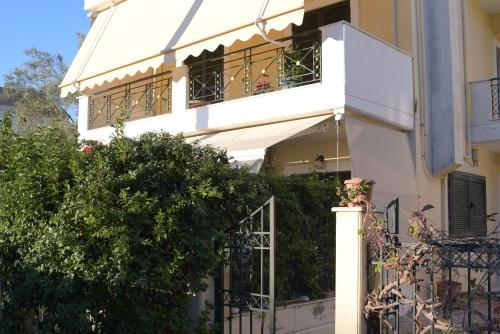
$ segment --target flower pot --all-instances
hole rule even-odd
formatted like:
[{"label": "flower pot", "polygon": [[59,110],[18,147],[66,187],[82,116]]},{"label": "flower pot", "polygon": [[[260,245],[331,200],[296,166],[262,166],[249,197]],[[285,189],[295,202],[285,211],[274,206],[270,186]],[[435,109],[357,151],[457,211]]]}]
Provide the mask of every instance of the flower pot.
[{"label": "flower pot", "polygon": [[211,102],[201,99],[195,99],[190,102],[190,108],[195,108],[205,106],[211,104]]},{"label": "flower pot", "polygon": [[355,178],[343,181],[348,193],[350,189],[359,187],[363,184],[367,184],[370,188],[366,191],[360,191],[351,201],[347,202],[347,206],[350,207],[366,206],[367,203],[371,201],[373,190],[373,186],[376,182],[373,180],[367,180],[360,178]]},{"label": "flower pot", "polygon": [[450,286],[450,282],[447,280],[442,280],[437,282],[437,295],[439,299],[443,305],[447,305],[455,299],[461,291],[462,286],[461,282],[451,281],[451,289]]}]

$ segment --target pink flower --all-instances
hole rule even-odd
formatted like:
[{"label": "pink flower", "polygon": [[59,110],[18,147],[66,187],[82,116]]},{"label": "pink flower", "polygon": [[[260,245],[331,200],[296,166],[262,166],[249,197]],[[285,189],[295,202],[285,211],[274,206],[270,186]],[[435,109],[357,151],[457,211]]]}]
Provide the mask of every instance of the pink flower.
[{"label": "pink flower", "polygon": [[91,154],[93,151],[93,146],[89,145],[87,145],[87,144],[83,146],[82,151],[86,154]]},{"label": "pink flower", "polygon": [[270,88],[270,83],[265,81],[259,81],[261,82],[257,82],[256,86],[257,90],[262,90]]}]

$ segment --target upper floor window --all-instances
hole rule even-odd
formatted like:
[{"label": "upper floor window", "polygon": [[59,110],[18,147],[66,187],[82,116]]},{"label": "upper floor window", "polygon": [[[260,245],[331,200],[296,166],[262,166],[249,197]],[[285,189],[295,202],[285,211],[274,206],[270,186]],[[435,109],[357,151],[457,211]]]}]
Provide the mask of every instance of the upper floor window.
[{"label": "upper floor window", "polygon": [[328,6],[305,13],[302,25],[299,26],[293,25],[293,35],[296,36],[295,42],[299,42],[303,39],[308,39],[319,36],[319,32],[318,28],[324,26],[337,22],[342,21],[350,22],[350,8],[349,1],[345,1],[340,3]]},{"label": "upper floor window", "polygon": [[224,66],[224,46],[220,45],[217,49],[212,52],[205,50],[197,57],[189,56],[184,63],[189,66],[189,87],[190,107],[199,107],[210,103],[222,101],[224,98],[224,76],[223,72]]},{"label": "upper floor window", "polygon": [[500,47],[496,47],[495,49],[496,53],[496,70],[497,78],[500,78]]}]

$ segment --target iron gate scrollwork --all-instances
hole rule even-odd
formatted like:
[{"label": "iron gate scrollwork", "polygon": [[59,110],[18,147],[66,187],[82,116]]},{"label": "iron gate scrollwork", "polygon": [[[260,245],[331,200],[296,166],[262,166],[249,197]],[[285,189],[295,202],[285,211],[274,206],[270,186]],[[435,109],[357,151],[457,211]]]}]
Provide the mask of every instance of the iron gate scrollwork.
[{"label": "iron gate scrollwork", "polygon": [[[396,235],[399,230],[399,200],[395,199],[386,208],[386,222],[387,238],[378,249],[368,249],[368,291],[374,291],[376,296],[383,296],[383,305],[378,305],[378,311],[369,314],[368,321],[369,332],[374,334],[397,333],[500,333],[500,239],[493,233],[486,237],[455,238],[441,232],[437,236],[419,243],[400,242]],[[410,268],[412,272],[410,278],[403,283],[395,271]],[[404,254],[416,254],[414,250],[420,250],[420,258],[407,256]],[[402,267],[392,266],[391,262],[397,257]],[[392,287],[387,294],[381,294],[387,287]]]},{"label": "iron gate scrollwork", "polygon": [[221,333],[275,333],[275,293],[274,289],[275,265],[275,198],[272,197],[246,218],[228,230],[228,240],[224,247],[226,255],[226,262],[222,268],[218,283],[219,305],[217,316]]}]

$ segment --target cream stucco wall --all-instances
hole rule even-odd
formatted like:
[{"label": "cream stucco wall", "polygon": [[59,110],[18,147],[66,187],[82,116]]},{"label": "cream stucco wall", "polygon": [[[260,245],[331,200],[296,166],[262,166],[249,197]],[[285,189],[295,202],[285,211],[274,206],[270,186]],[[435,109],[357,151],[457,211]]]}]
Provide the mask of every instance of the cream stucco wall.
[{"label": "cream stucco wall", "polygon": [[390,43],[394,43],[394,38],[393,25],[394,21],[393,4],[393,0],[358,0],[359,12],[359,26],[364,30]]},{"label": "cream stucco wall", "polygon": [[466,70],[467,80],[470,82],[489,79],[495,76],[496,70],[495,47],[495,36],[491,29],[490,22],[490,16],[485,12],[483,8],[479,6],[476,0],[464,0],[464,7],[465,46]]},{"label": "cream stucco wall", "polygon": [[[465,46],[466,80],[471,82],[489,79],[496,76],[496,59],[495,48],[498,42],[492,30],[492,25],[491,16],[478,4],[476,0],[464,0],[464,40]],[[500,171],[499,159],[497,154],[480,146],[475,146],[478,150],[478,161],[479,165],[476,167],[472,166],[470,159],[465,159],[463,166],[458,170],[482,176],[486,177],[487,205],[487,213],[499,212],[499,179],[498,175]],[[472,110],[469,95],[468,112],[468,118],[471,119],[471,113],[479,112],[479,110]],[[491,222],[489,226],[490,231],[494,226]],[[500,142],[497,147],[500,149]]]},{"label": "cream stucco wall", "polygon": [[[475,0],[464,0],[464,27],[465,71],[467,82],[487,79],[495,75],[496,68],[494,54],[495,37],[491,29],[490,18],[478,4]],[[420,197],[420,205],[429,203],[433,204],[435,208],[429,212],[430,217],[434,224],[444,230],[448,230],[448,181],[446,176],[438,177],[432,175],[426,159],[430,154],[431,147],[424,144],[429,138],[426,126],[428,119],[423,112],[423,105],[419,101],[416,111],[417,121],[415,131],[411,134],[416,161],[417,193]],[[478,147],[479,166],[473,167],[469,157],[464,157],[458,170],[486,177],[487,197],[487,213],[497,212],[500,207],[499,184],[499,172],[498,155],[483,148]],[[424,96],[419,92],[419,74],[418,67],[415,67],[415,86],[418,98],[421,102]],[[489,231],[495,224],[489,223]],[[472,112],[469,103],[468,113]],[[418,66],[418,58],[415,65]]]}]

